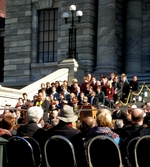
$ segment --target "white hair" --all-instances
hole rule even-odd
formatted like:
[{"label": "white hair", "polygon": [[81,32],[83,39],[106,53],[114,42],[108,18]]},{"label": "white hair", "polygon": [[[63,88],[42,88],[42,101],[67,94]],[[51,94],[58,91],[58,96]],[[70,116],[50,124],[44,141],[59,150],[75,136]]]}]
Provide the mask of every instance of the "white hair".
[{"label": "white hair", "polygon": [[43,116],[44,111],[43,110],[42,108],[37,106],[32,106],[34,107],[30,107],[27,112],[28,120],[28,122],[32,121],[36,123],[38,123]]},{"label": "white hair", "polygon": [[120,119],[116,119],[115,122],[114,126],[115,130],[117,128],[122,128],[124,124],[123,125],[123,120]]}]

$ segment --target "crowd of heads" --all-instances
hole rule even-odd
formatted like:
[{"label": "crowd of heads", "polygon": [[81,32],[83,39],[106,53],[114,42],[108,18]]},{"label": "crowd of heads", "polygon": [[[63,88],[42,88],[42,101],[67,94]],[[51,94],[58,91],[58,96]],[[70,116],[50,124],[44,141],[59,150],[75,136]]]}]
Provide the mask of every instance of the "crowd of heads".
[{"label": "crowd of heads", "polygon": [[[6,127],[6,122],[9,122],[10,126],[8,125],[7,129],[12,129],[9,127],[15,127],[16,124],[24,124],[27,122],[32,121],[37,123],[42,127],[50,123],[51,127],[55,126],[61,121],[65,121],[65,119],[70,119],[70,122],[78,122],[80,112],[84,105],[94,106],[97,110],[97,115],[94,119],[90,114],[86,119],[86,116],[79,126],[76,124],[78,128],[81,128],[84,123],[84,129],[89,129],[95,126],[108,127],[112,129],[119,128],[130,125],[133,123],[141,122],[149,123],[150,114],[148,114],[150,110],[149,108],[150,104],[146,103],[138,109],[136,105],[129,105],[127,110],[122,109],[122,104],[118,102],[119,95],[115,100],[115,96],[119,88],[115,88],[115,84],[127,83],[128,89],[135,88],[133,82],[137,83],[137,76],[133,76],[132,82],[128,81],[127,77],[124,73],[119,76],[112,72],[108,78],[106,75],[100,75],[99,79],[89,73],[85,76],[83,76],[83,80],[80,84],[77,79],[73,77],[71,85],[68,84],[68,81],[65,80],[61,82],[57,81],[50,83],[51,82],[41,83],[40,88],[37,92],[33,97],[33,99],[28,99],[28,94],[23,92],[22,97],[19,98],[14,110],[7,111],[10,114],[6,114],[7,110],[1,115],[1,127]],[[42,105],[45,100],[49,103],[48,112],[48,122],[42,122],[42,117],[45,112],[45,109]],[[65,114],[67,118],[63,117]],[[122,94],[123,92],[123,86],[122,88]],[[136,110],[133,109],[136,108]]]}]

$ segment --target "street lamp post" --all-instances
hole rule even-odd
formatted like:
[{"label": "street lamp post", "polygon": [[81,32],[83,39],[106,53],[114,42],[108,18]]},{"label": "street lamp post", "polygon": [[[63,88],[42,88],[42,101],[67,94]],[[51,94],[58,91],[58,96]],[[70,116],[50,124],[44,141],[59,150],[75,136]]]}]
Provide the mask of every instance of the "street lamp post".
[{"label": "street lamp post", "polygon": [[73,58],[78,59],[77,57],[78,53],[76,51],[76,32],[77,28],[75,26],[75,21],[76,23],[78,20],[79,24],[82,16],[83,16],[83,12],[80,10],[76,12],[76,17],[77,15],[78,19],[77,21],[75,20],[74,19],[75,15],[76,7],[75,5],[71,5],[69,9],[70,9],[71,13],[71,21],[68,21],[69,16],[68,12],[63,13],[63,17],[65,20],[66,25],[68,22],[72,22],[71,23],[69,30],[69,34],[68,49],[68,58]]}]

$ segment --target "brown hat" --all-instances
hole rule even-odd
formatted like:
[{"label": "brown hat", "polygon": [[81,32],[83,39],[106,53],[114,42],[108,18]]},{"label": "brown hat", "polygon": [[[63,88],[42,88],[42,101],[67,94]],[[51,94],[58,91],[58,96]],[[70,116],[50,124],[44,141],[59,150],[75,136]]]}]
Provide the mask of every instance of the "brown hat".
[{"label": "brown hat", "polygon": [[64,122],[67,122],[68,123],[77,121],[78,117],[78,116],[74,114],[73,109],[74,108],[68,105],[65,105],[62,109],[57,117],[58,119]]}]

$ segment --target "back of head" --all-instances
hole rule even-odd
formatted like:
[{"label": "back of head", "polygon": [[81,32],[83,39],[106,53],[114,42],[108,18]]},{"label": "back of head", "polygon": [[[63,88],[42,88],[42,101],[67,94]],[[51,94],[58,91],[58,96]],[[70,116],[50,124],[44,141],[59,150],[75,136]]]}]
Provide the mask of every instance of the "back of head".
[{"label": "back of head", "polygon": [[95,125],[95,119],[93,117],[89,116],[88,116],[84,119],[84,123],[82,124],[84,124],[84,128],[87,130],[89,130],[89,129],[94,127]]},{"label": "back of head", "polygon": [[112,128],[112,117],[110,113],[108,112],[102,112],[97,116],[96,121],[97,125],[101,127],[107,127]]},{"label": "back of head", "polygon": [[6,113],[3,117],[1,124],[2,128],[4,129],[11,130],[16,124],[16,120],[13,114],[11,113],[7,114]]},{"label": "back of head", "polygon": [[43,116],[43,112],[44,113],[42,108],[37,106],[32,106],[34,107],[30,107],[27,112],[28,120],[28,122],[32,122],[30,121],[37,123],[38,123]]},{"label": "back of head", "polygon": [[111,114],[111,111],[105,108],[102,108],[100,111],[100,113],[107,113]]},{"label": "back of head", "polygon": [[116,119],[114,125],[114,129],[121,128],[123,127],[123,120],[121,119]]},{"label": "back of head", "polygon": [[102,113],[107,113],[111,114],[111,111],[105,108],[101,108],[100,111],[99,109],[96,115],[97,117],[100,113],[104,112]]},{"label": "back of head", "polygon": [[128,115],[127,112],[124,116],[123,121],[123,123],[125,126],[132,125],[131,114],[129,113]]},{"label": "back of head", "polygon": [[131,114],[132,117],[131,118],[133,123],[141,123],[143,121],[144,117],[144,110],[143,110],[139,108],[135,108],[135,110],[134,108]]}]

